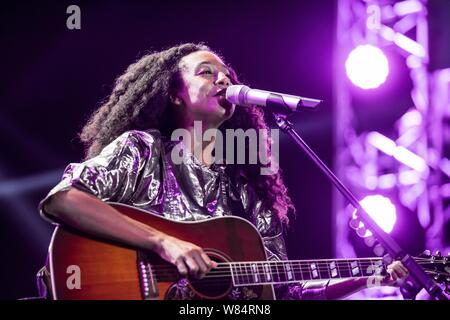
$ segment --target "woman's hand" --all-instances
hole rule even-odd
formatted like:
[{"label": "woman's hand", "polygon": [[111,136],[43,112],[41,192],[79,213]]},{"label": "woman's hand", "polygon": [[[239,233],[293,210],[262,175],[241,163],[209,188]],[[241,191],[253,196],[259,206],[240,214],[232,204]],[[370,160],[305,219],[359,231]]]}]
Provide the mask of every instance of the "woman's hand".
[{"label": "woman's hand", "polygon": [[383,278],[381,282],[381,285],[389,286],[393,286],[396,285],[398,280],[402,280],[406,278],[408,275],[408,271],[403,265],[400,261],[395,261],[388,265],[386,269],[387,273]]},{"label": "woman's hand", "polygon": [[168,235],[164,235],[160,237],[159,246],[156,251],[162,258],[176,266],[180,274],[184,276],[190,274],[200,279],[213,268],[217,266],[217,263],[209,258],[202,248],[192,243],[184,241]]}]

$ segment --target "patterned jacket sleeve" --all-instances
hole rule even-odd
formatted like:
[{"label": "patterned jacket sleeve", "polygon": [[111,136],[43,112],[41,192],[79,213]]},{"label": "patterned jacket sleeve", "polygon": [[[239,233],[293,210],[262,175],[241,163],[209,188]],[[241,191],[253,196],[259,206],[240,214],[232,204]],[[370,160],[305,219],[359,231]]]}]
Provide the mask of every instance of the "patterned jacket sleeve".
[{"label": "patterned jacket sleeve", "polygon": [[[159,132],[128,131],[124,133],[104,148],[99,155],[80,163],[72,163],[67,166],[60,181],[46,196],[39,204],[39,212],[44,219],[54,222],[44,210],[44,206],[51,196],[61,191],[66,191],[73,187],[93,195],[104,201],[128,203],[135,193],[141,191],[136,189],[139,184],[139,179],[143,176],[147,176],[146,180],[153,184],[159,184],[161,180],[159,176],[160,172],[156,170],[159,165],[159,159],[160,145]],[[156,192],[160,189],[158,186],[153,186],[152,190]],[[148,196],[149,201],[156,196],[156,194]],[[148,175],[154,175],[154,179],[148,179]]]}]

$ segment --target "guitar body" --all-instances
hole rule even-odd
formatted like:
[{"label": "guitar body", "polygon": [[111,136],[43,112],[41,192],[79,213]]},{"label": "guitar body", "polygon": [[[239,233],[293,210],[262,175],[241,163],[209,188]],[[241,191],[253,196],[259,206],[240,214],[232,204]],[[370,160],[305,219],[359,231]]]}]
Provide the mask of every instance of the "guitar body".
[{"label": "guitar body", "polygon": [[[174,291],[179,279],[175,267],[162,259],[155,253],[141,251],[116,243],[89,237],[73,230],[59,226],[55,230],[49,250],[49,257],[52,285],[52,291],[54,299],[175,299],[181,297]],[[146,211],[122,204],[109,203],[116,209],[125,215],[180,239],[191,242],[203,248],[210,257],[219,262],[244,261],[266,261],[266,255],[262,239],[254,226],[242,218],[236,217],[228,217],[214,218],[198,222],[176,222]],[[233,290],[232,279],[217,281],[210,280],[185,280],[189,289],[195,293],[191,298],[198,299],[227,299]],[[251,287],[249,298],[266,300],[275,298],[272,284],[264,284]]]}]

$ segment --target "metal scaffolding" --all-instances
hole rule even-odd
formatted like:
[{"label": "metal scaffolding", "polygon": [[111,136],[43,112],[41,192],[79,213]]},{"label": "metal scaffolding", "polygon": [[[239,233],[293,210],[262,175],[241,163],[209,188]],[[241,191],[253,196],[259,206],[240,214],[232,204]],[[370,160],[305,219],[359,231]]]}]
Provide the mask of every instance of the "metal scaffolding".
[{"label": "metal scaffolding", "polygon": [[[424,233],[423,249],[437,250],[448,252],[450,248],[448,241],[444,237],[444,230],[450,219],[450,208],[449,204],[450,192],[450,160],[445,156],[449,154],[450,82],[450,68],[429,73],[428,26],[426,0],[389,1],[385,0],[339,0],[337,8],[337,28],[335,58],[335,80],[334,85],[335,101],[335,158],[334,169],[340,179],[359,197],[374,193],[395,194],[401,205],[417,216],[417,220]],[[395,51],[404,59],[412,84],[411,97],[412,105],[401,107],[406,110],[392,125],[392,130],[386,132],[382,129],[364,128],[360,122],[350,86],[344,68],[345,60],[350,50],[360,44],[371,44],[380,48],[395,47]],[[348,226],[352,211],[339,193],[334,192],[334,218],[335,253],[336,257],[357,257],[357,252],[351,238],[354,232]],[[372,289],[357,297],[388,297],[399,296],[398,291],[386,289]]]}]

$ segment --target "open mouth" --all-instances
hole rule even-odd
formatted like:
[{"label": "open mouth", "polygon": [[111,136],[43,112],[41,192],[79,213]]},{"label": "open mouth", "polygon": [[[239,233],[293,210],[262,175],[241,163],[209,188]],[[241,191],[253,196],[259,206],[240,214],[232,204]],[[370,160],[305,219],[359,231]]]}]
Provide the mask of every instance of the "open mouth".
[{"label": "open mouth", "polygon": [[232,108],[232,104],[226,99],[225,95],[217,95],[218,99],[218,102],[220,106],[227,110],[231,109]]},{"label": "open mouth", "polygon": [[231,110],[232,106],[232,105],[226,98],[226,88],[224,88],[220,90],[213,96],[218,98],[218,102],[221,107],[227,110]]},{"label": "open mouth", "polygon": [[220,90],[213,96],[221,96],[225,97],[226,93],[226,88]]}]

